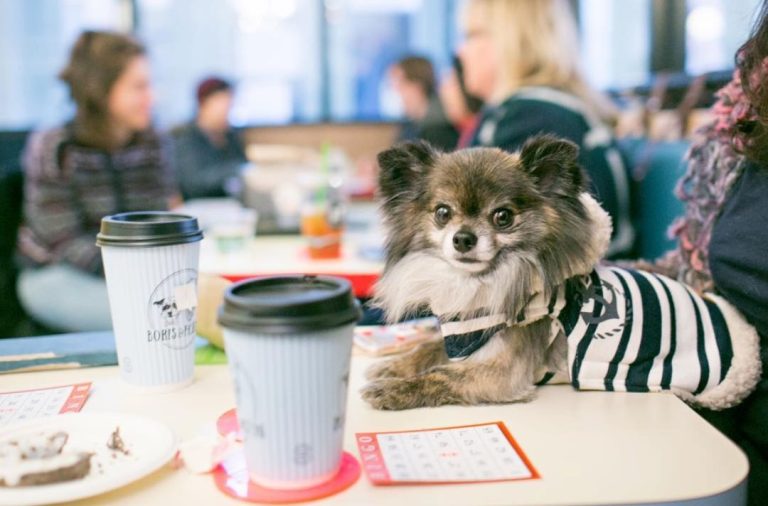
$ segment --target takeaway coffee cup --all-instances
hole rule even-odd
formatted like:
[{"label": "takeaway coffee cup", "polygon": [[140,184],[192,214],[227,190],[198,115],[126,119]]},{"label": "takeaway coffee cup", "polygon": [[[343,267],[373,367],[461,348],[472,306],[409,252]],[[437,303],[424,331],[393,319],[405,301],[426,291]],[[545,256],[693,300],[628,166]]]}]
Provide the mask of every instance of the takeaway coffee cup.
[{"label": "takeaway coffee cup", "polygon": [[227,289],[218,318],[223,330],[229,365],[235,386],[238,417],[244,438],[246,462],[251,480],[262,486],[277,489],[298,489],[311,487],[332,479],[338,471],[341,462],[349,368],[354,326],[360,315],[359,305],[353,297],[350,285],[346,280],[331,277],[292,276],[245,280]]},{"label": "takeaway coffee cup", "polygon": [[193,377],[199,247],[202,233],[194,217],[166,212],[135,212],[112,215],[102,219],[100,232],[97,237],[97,245],[101,247],[121,378],[131,385],[152,391],[169,390],[192,383]]}]

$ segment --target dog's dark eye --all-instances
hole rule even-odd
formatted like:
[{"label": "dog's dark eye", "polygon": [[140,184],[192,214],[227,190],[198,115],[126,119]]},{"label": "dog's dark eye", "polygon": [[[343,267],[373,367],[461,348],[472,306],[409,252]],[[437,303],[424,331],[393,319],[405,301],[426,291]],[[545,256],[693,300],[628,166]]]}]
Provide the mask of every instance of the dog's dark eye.
[{"label": "dog's dark eye", "polygon": [[451,209],[447,206],[441,205],[436,208],[435,213],[435,219],[438,224],[442,226],[447,224],[451,220],[452,215]]},{"label": "dog's dark eye", "polygon": [[492,217],[492,221],[495,227],[502,229],[508,227],[512,224],[513,220],[513,213],[508,209],[502,208],[494,211]]}]

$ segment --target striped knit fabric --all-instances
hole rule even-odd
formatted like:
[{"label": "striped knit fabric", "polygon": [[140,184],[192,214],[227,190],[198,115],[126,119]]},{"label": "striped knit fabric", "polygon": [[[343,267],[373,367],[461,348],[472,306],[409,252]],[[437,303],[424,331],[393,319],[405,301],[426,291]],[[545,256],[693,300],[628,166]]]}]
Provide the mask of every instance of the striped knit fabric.
[{"label": "striped knit fabric", "polygon": [[[497,332],[511,325],[524,325],[546,316],[552,318],[553,330],[550,341],[563,330],[567,336],[569,381],[577,389],[640,392],[669,390],[688,401],[716,409],[728,408],[744,399],[755,386],[760,376],[759,343],[757,333],[730,304],[716,296],[701,296],[685,285],[660,275],[612,267],[599,267],[576,283],[568,283],[562,299],[554,298],[546,303],[535,297],[534,309],[516,323],[505,321],[500,316],[483,316],[459,322],[451,321],[442,324],[447,352],[452,359],[463,359],[481,347]],[[547,383],[555,374],[545,373],[538,384]]]},{"label": "striped knit fabric", "polygon": [[697,395],[723,381],[731,365],[733,354],[730,331],[722,312],[716,304],[695,294],[689,287],[665,277],[645,272],[615,268],[597,268],[590,276],[582,291],[572,298],[577,307],[576,311],[566,308],[561,317],[568,339],[571,383],[578,388],[642,392],[681,389]]},{"label": "striped knit fabric", "polygon": [[540,294],[534,296],[514,320],[509,320],[505,314],[492,314],[487,310],[477,310],[470,318],[444,317],[439,318],[446,351],[451,361],[459,361],[465,359],[484,345],[496,333],[512,325],[525,326],[546,316],[559,314],[565,304],[565,289],[560,289],[547,298]]},{"label": "striped knit fabric", "polygon": [[72,139],[66,127],[33,134],[24,153],[25,189],[24,223],[19,234],[19,247],[27,262],[36,265],[64,262],[90,273],[101,273],[101,256],[94,242],[103,216],[119,212],[167,209],[170,197],[176,193],[168,161],[165,145],[155,133],[142,134],[126,147],[111,153],[77,144]]}]

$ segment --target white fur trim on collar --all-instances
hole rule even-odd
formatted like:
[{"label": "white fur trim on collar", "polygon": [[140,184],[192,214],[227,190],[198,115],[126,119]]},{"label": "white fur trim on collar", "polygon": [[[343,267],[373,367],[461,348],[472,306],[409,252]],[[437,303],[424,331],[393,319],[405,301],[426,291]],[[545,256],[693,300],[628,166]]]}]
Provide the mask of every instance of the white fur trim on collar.
[{"label": "white fur trim on collar", "polygon": [[598,264],[605,255],[609,247],[613,228],[611,217],[589,193],[584,192],[579,196],[580,200],[592,222],[592,228],[591,241],[589,251],[589,267],[587,271],[574,274],[587,274]]},{"label": "white fur trim on collar", "polygon": [[716,386],[697,395],[684,391],[674,391],[678,396],[693,405],[716,410],[726,409],[740,404],[756,387],[761,377],[762,371],[762,363],[760,359],[760,338],[754,327],[748,323],[738,310],[723,298],[707,292],[704,297],[715,303],[720,310],[728,326],[731,339],[733,354],[731,365],[722,382]]}]

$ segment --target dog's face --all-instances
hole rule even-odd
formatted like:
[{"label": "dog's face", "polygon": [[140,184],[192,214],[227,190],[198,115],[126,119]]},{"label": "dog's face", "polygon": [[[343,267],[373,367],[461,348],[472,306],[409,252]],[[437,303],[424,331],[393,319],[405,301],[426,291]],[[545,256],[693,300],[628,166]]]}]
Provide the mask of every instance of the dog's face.
[{"label": "dog's face", "polygon": [[519,153],[512,154],[493,148],[477,148],[446,154],[436,152],[425,143],[404,144],[379,154],[381,195],[384,199],[383,210],[389,226],[388,251],[388,267],[411,251],[428,250],[454,267],[471,274],[481,275],[490,272],[510,255],[538,256],[542,251],[556,246],[566,227],[578,226],[580,220],[587,220],[578,198],[584,187],[584,178],[577,162],[578,148],[572,143],[549,136],[541,136],[528,141]]}]

